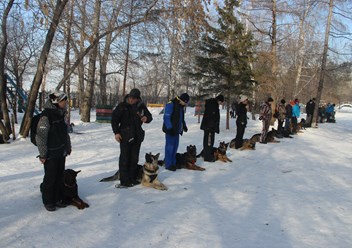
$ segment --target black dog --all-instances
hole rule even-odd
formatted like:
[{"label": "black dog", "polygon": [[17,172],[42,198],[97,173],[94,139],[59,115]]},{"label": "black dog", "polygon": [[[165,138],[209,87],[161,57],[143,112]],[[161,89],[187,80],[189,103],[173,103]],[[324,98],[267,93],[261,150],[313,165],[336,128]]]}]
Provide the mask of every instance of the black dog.
[{"label": "black dog", "polygon": [[66,169],[64,172],[63,178],[64,188],[64,203],[76,206],[79,209],[89,208],[89,205],[81,199],[78,195],[78,190],[77,179],[76,181],[77,174],[81,171],[75,171],[71,169]]}]

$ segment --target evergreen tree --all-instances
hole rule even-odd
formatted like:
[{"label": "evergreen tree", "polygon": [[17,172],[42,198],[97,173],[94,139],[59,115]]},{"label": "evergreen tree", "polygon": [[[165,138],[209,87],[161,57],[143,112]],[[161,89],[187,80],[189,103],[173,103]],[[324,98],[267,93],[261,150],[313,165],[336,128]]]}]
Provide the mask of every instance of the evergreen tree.
[{"label": "evergreen tree", "polygon": [[[200,80],[200,90],[202,93],[217,92],[221,92],[226,95],[229,100],[232,95],[246,93],[253,85],[251,63],[253,57],[252,48],[254,44],[253,38],[251,32],[245,32],[244,26],[238,20],[235,15],[235,10],[239,5],[239,1],[235,0],[224,0],[224,7],[217,7],[217,11],[219,16],[217,25],[211,25],[208,21],[207,34],[202,37],[199,47],[200,51],[196,59],[195,73],[191,73],[194,77]],[[228,100],[228,105],[230,104]]]}]

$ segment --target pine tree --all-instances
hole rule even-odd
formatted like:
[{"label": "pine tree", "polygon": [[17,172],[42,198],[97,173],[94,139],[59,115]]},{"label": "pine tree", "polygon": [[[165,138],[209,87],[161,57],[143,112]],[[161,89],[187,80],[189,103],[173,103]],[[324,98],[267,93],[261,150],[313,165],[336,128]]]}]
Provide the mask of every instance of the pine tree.
[{"label": "pine tree", "polygon": [[216,92],[222,92],[230,99],[231,95],[238,95],[247,92],[253,85],[253,81],[252,72],[250,64],[253,58],[252,48],[254,44],[253,38],[251,32],[245,32],[243,24],[239,22],[235,15],[235,10],[239,5],[239,1],[235,0],[225,0],[223,8],[217,6],[217,11],[219,16],[217,25],[212,25],[208,23],[208,32],[202,38],[199,45],[200,51],[200,55],[196,56],[196,66],[194,76],[201,81],[201,87],[200,91],[203,93]]}]

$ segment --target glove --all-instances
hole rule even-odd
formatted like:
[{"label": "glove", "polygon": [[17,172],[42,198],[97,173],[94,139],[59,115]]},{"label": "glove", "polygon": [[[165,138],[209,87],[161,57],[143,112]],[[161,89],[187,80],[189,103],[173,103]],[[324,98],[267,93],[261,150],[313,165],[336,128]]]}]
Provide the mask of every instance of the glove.
[{"label": "glove", "polygon": [[188,130],[187,126],[184,126],[183,129],[184,132],[187,132]]}]

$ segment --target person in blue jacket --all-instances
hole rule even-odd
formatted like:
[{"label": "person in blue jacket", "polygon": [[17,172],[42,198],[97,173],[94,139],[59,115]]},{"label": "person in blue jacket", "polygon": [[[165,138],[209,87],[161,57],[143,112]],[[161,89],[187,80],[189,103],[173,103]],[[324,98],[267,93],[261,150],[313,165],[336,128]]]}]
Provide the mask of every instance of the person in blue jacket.
[{"label": "person in blue jacket", "polygon": [[292,108],[292,123],[293,129],[292,131],[294,134],[297,133],[297,125],[298,121],[297,120],[300,116],[300,111],[299,100],[297,99],[295,99],[294,104]]},{"label": "person in blue jacket", "polygon": [[182,135],[183,133],[188,131],[188,129],[184,118],[185,108],[190,98],[187,93],[184,93],[176,97],[166,104],[164,114],[163,121],[163,125],[162,129],[165,134],[166,141],[165,146],[165,168],[171,171],[176,171],[176,154],[178,149],[179,143],[179,135]]},{"label": "person in blue jacket", "polygon": [[334,113],[335,115],[335,109],[334,111],[335,104],[331,104],[329,102],[328,104],[325,111],[326,113],[327,122],[335,122],[335,118]]}]

